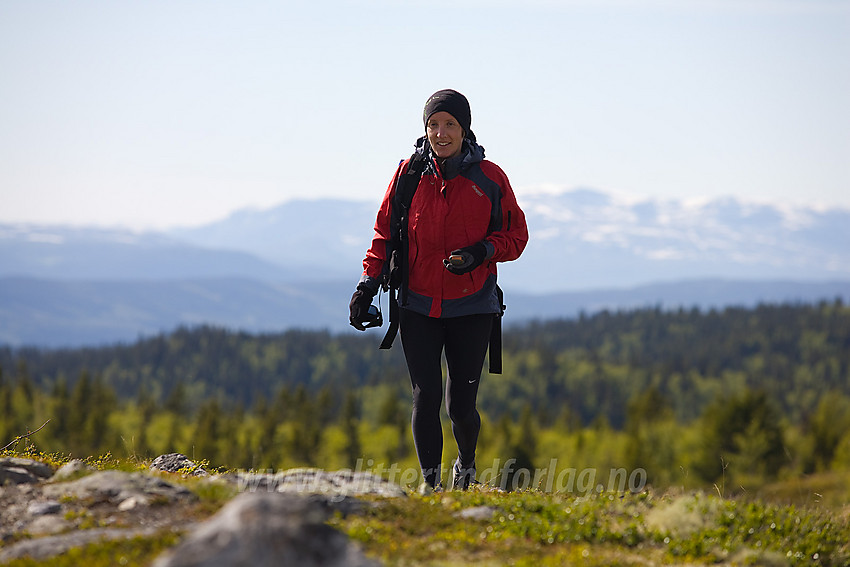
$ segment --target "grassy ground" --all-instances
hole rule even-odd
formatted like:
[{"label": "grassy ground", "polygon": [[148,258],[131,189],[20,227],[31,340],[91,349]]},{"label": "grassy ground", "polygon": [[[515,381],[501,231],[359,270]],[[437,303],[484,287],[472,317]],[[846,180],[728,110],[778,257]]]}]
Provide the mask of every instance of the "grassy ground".
[{"label": "grassy ground", "polygon": [[[723,499],[715,495],[698,493],[658,496],[648,492],[637,494],[593,494],[585,497],[534,492],[502,493],[485,490],[377,501],[368,514],[335,519],[334,524],[362,544],[369,554],[391,565],[614,565],[715,564],[719,562],[744,565],[846,565],[850,560],[850,526],[830,513],[742,500]],[[464,511],[479,510],[482,516],[463,518]]]},{"label": "grassy ground", "polygon": [[[379,559],[386,565],[438,566],[461,565],[595,566],[608,565],[850,565],[850,505],[850,477],[845,473],[829,473],[765,486],[757,492],[722,498],[717,492],[653,491],[616,493],[556,494],[537,491],[502,492],[488,488],[391,499],[362,498],[370,503],[364,512],[332,519],[330,524],[361,544],[368,555]],[[92,567],[117,565],[148,566],[163,550],[177,543],[182,534],[170,529],[152,537],[89,545],[62,556],[39,562],[23,558],[7,564],[16,567],[86,565]],[[184,510],[172,509],[173,504],[157,507],[157,513],[180,514],[199,521],[216,512],[236,492],[200,479],[166,475],[193,490],[199,498]],[[147,463],[101,458],[88,461],[97,469],[145,470]],[[55,466],[62,463],[54,457],[51,463]]]}]

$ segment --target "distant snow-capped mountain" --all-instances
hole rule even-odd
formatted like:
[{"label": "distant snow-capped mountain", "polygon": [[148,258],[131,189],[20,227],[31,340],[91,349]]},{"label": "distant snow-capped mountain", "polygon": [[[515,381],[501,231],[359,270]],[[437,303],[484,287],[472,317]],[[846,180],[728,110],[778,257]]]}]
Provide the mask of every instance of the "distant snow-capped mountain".
[{"label": "distant snow-capped mountain", "polygon": [[250,253],[237,250],[215,250],[197,246],[160,233],[135,233],[126,230],[24,225],[0,225],[0,277],[17,276],[64,280],[148,280],[207,277],[227,277],[238,273],[265,280],[288,280],[288,273],[285,268],[265,261]]},{"label": "distant snow-capped mountain", "polygon": [[522,199],[532,236],[522,262],[536,266],[549,259],[549,281],[539,286],[520,275],[510,274],[524,285],[548,290],[589,288],[612,285],[637,285],[660,280],[715,277],[752,279],[757,278],[827,279],[844,278],[850,274],[850,211],[838,209],[822,211],[811,208],[747,204],[730,198],[694,203],[678,201],[646,201],[628,204],[596,191],[580,190],[555,195],[528,196]]},{"label": "distant snow-capped mountain", "polygon": [[[257,332],[291,328],[350,329],[347,324],[348,300],[361,271],[361,260],[369,244],[378,204],[339,200],[293,201],[265,211],[245,210],[207,226],[161,233],[24,225],[0,225],[0,345],[73,346],[123,341],[184,325],[211,324]],[[569,317],[581,312],[646,306],[719,307],[767,302],[809,302],[850,297],[850,211],[748,204],[729,199],[690,203],[675,201],[622,202],[600,191],[582,190],[520,197],[530,230],[529,245],[520,260],[500,265],[500,281],[506,293],[507,325],[531,318]]]},{"label": "distant snow-capped mountain", "polygon": [[[731,198],[695,203],[651,200],[625,204],[600,191],[576,190],[554,195],[543,194],[520,197],[529,224],[530,242],[520,261],[501,265],[502,284],[532,292],[547,292],[617,286],[633,286],[664,280],[688,278],[831,279],[850,277],[850,211],[747,204]],[[371,235],[377,204],[336,200],[294,201],[265,211],[241,211],[227,219],[201,228],[173,232],[173,236],[195,245],[253,253],[274,264],[309,270],[307,260],[339,277],[356,278]]]},{"label": "distant snow-capped mountain", "polygon": [[[837,280],[850,277],[850,210],[747,204],[731,198],[696,203],[650,200],[627,204],[596,190],[574,190],[555,195],[527,195],[520,198],[529,225],[530,241],[520,261],[500,265],[500,279],[504,287],[535,293],[642,285],[653,282],[697,278]],[[243,210],[210,225],[161,233],[134,234],[130,232],[56,227],[0,226],[0,275],[99,279],[235,277],[274,281],[357,279],[371,236],[378,203],[325,199],[292,201],[267,210]]]},{"label": "distant snow-capped mountain", "polygon": [[332,199],[291,201],[267,210],[244,210],[236,212],[224,220],[197,228],[175,230],[170,233],[172,237],[200,247],[251,253],[268,262],[297,271],[302,278],[314,279],[315,273],[358,280],[362,260],[371,239],[378,203]]}]

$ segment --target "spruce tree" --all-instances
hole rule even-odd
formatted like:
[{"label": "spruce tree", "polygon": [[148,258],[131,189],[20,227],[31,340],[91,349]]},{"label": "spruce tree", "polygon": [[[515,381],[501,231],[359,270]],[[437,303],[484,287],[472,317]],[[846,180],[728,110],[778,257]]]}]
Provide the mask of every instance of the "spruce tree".
[{"label": "spruce tree", "polygon": [[88,437],[89,431],[87,424],[89,415],[91,411],[92,390],[90,374],[86,371],[82,371],[75,384],[71,393],[70,408],[67,419],[68,427],[67,439],[69,452],[76,457],[84,458],[92,455],[90,449],[92,440]]},{"label": "spruce tree", "polygon": [[4,379],[3,374],[2,367],[0,367],[0,446],[4,446],[14,438],[15,416],[13,412],[12,395],[11,385]]},{"label": "spruce tree", "polygon": [[54,384],[52,394],[51,407],[51,421],[49,427],[50,432],[57,450],[62,451],[68,450],[66,445],[69,439],[69,435],[71,404],[69,391],[67,381],[64,376],[60,376]]},{"label": "spruce tree", "polygon": [[349,391],[346,396],[343,406],[341,417],[342,426],[345,434],[346,440],[344,451],[347,465],[351,468],[356,467],[358,459],[362,459],[362,448],[358,431],[359,417],[359,402],[356,395],[353,391]]},{"label": "spruce tree", "polygon": [[222,412],[219,403],[216,399],[211,399],[202,404],[198,412],[192,442],[194,459],[205,459],[216,466],[220,465],[219,445],[222,421]]},{"label": "spruce tree", "polygon": [[136,455],[142,458],[146,458],[150,456],[151,450],[149,443],[147,431],[149,425],[157,409],[155,401],[146,387],[142,386],[139,390],[136,402],[136,406],[139,416],[139,426],[134,439],[134,451]]}]

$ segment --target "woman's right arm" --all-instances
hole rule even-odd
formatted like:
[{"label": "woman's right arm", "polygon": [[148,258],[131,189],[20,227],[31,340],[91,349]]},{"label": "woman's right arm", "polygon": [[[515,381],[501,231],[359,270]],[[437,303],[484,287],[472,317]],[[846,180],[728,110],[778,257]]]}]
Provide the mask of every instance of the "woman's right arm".
[{"label": "woman's right arm", "polygon": [[363,261],[363,271],[360,282],[365,283],[376,292],[379,286],[389,271],[389,257],[392,245],[392,227],[394,223],[394,216],[398,212],[393,210],[393,202],[398,179],[406,167],[409,160],[404,160],[398,167],[386,191],[377,215],[374,227],[374,235],[369,248]]}]

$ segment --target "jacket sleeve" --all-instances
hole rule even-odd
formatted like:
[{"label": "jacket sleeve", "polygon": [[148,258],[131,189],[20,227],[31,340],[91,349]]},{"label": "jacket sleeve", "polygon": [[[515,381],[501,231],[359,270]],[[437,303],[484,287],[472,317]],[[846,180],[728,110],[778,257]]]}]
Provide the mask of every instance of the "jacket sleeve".
[{"label": "jacket sleeve", "polygon": [[495,211],[499,218],[494,219],[495,230],[491,231],[485,240],[485,244],[492,245],[493,249],[491,260],[501,262],[516,260],[522,253],[528,241],[528,231],[524,212],[520,207],[507,177],[501,169],[491,162],[485,162],[488,170],[487,175],[496,180],[501,189],[500,202]]},{"label": "jacket sleeve", "polygon": [[392,229],[394,217],[397,213],[392,206],[398,179],[404,170],[409,160],[404,160],[398,167],[387,189],[377,214],[374,229],[374,235],[370,246],[363,261],[363,272],[359,282],[367,284],[375,292],[389,271],[389,258],[392,247]]}]

